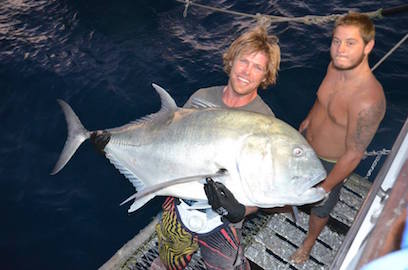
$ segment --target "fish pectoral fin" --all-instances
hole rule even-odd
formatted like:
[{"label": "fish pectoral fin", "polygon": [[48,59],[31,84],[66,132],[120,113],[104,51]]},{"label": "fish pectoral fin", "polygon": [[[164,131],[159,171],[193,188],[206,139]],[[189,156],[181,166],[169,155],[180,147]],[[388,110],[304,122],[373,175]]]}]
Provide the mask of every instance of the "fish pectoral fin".
[{"label": "fish pectoral fin", "polygon": [[150,194],[138,200],[135,200],[128,210],[128,213],[135,211],[140,208],[144,205],[154,197],[155,197],[155,194]]},{"label": "fish pectoral fin", "polygon": [[228,175],[228,171],[225,169],[221,169],[216,172],[217,173],[211,174],[207,174],[192,176],[185,177],[166,181],[155,185],[149,186],[132,195],[120,204],[121,205],[122,205],[128,202],[134,198],[135,202],[142,199],[142,197],[144,202],[142,205],[147,202],[144,198],[144,197],[148,196],[149,200],[155,196],[155,193],[163,189],[174,185],[187,183],[191,182],[198,181],[205,179],[209,177],[211,178],[215,178],[223,176]]},{"label": "fish pectoral fin", "polygon": [[135,193],[122,202],[120,203],[120,207],[121,206],[130,201],[131,200],[136,198],[138,193],[137,192]]}]

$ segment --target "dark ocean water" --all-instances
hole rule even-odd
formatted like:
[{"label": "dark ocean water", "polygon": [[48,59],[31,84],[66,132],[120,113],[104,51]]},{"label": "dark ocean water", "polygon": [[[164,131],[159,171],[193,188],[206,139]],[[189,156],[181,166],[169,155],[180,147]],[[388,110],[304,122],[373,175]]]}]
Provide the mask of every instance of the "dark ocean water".
[{"label": "dark ocean water", "polygon": [[[151,86],[152,81],[166,88],[181,106],[197,88],[226,83],[227,77],[222,70],[221,54],[238,34],[254,23],[248,19],[190,7],[187,18],[183,18],[183,5],[173,0],[150,1],[64,0],[0,0],[0,214],[0,269],[94,269],[100,266],[152,219],[159,211],[162,198],[157,198],[135,213],[127,214],[127,206],[119,207],[119,203],[134,192],[132,185],[101,155],[97,155],[89,142],[84,143],[67,166],[56,176],[49,175],[65,142],[66,124],[56,99],[61,98],[69,102],[87,129],[92,130],[118,126],[158,110],[160,106],[158,97]],[[277,85],[260,93],[278,117],[297,127],[310,108],[329,61],[329,49],[332,23],[315,26],[284,23],[270,27],[270,31],[279,36],[282,53],[282,62]],[[374,73],[385,88],[388,104],[386,117],[368,150],[390,149],[408,114],[408,94],[406,86],[408,82],[408,44],[404,43]],[[351,9],[365,12],[403,4],[403,1],[207,1],[207,4],[242,12],[287,16],[320,15],[346,12]],[[370,64],[374,64],[408,32],[408,14],[402,14],[375,20],[377,32],[375,49],[370,57]],[[364,176],[373,159],[362,162],[357,171]]]}]

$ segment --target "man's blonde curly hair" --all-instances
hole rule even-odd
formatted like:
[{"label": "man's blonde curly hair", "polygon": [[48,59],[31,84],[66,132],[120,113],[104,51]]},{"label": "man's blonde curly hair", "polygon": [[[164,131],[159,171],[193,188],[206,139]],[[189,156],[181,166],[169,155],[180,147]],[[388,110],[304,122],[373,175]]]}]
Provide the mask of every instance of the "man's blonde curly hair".
[{"label": "man's blonde curly hair", "polygon": [[268,63],[266,71],[265,80],[259,86],[264,89],[276,83],[280,62],[280,48],[278,44],[278,38],[273,35],[268,35],[266,29],[260,26],[258,26],[246,32],[237,38],[230,46],[223,56],[224,70],[227,74],[230,74],[231,68],[234,60],[242,54],[249,54],[257,52],[262,52],[268,57]]}]

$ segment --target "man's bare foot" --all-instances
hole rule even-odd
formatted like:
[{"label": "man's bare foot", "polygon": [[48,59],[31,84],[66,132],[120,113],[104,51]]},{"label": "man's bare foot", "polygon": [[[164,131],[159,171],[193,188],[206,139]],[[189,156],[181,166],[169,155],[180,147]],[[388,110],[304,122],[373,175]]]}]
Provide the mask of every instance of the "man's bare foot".
[{"label": "man's bare foot", "polygon": [[166,270],[166,268],[160,259],[160,257],[156,257],[158,258],[154,259],[150,267],[150,270]]},{"label": "man's bare foot", "polygon": [[303,243],[291,256],[290,258],[291,262],[295,263],[296,264],[302,264],[308,260],[310,254],[311,248],[306,247]]}]

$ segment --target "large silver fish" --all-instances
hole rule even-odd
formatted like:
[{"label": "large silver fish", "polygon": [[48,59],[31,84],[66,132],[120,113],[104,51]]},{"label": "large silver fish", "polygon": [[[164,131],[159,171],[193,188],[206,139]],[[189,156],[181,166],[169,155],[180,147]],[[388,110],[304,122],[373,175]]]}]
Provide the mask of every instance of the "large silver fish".
[{"label": "large silver fish", "polygon": [[[160,195],[168,195],[180,198],[201,201],[203,206],[209,208],[203,186],[206,176],[222,182],[234,195],[239,202],[247,206],[272,207],[287,205],[301,205],[315,202],[323,199],[325,192],[320,188],[312,188],[326,177],[326,173],[315,153],[299,132],[279,119],[246,111],[221,109],[197,100],[194,104],[200,104],[201,108],[190,109],[180,108],[166,91],[157,85],[153,84],[161,99],[162,106],[160,111],[120,127],[106,130],[111,136],[104,149],[107,158],[132,183],[138,192],[127,200],[136,199],[128,210],[131,212],[138,209],[155,196]],[[68,137],[60,157],[51,174],[55,174],[63,168],[84,140],[89,138],[92,132],[86,130],[69,105],[63,101],[58,100],[64,112],[68,127]]]}]

